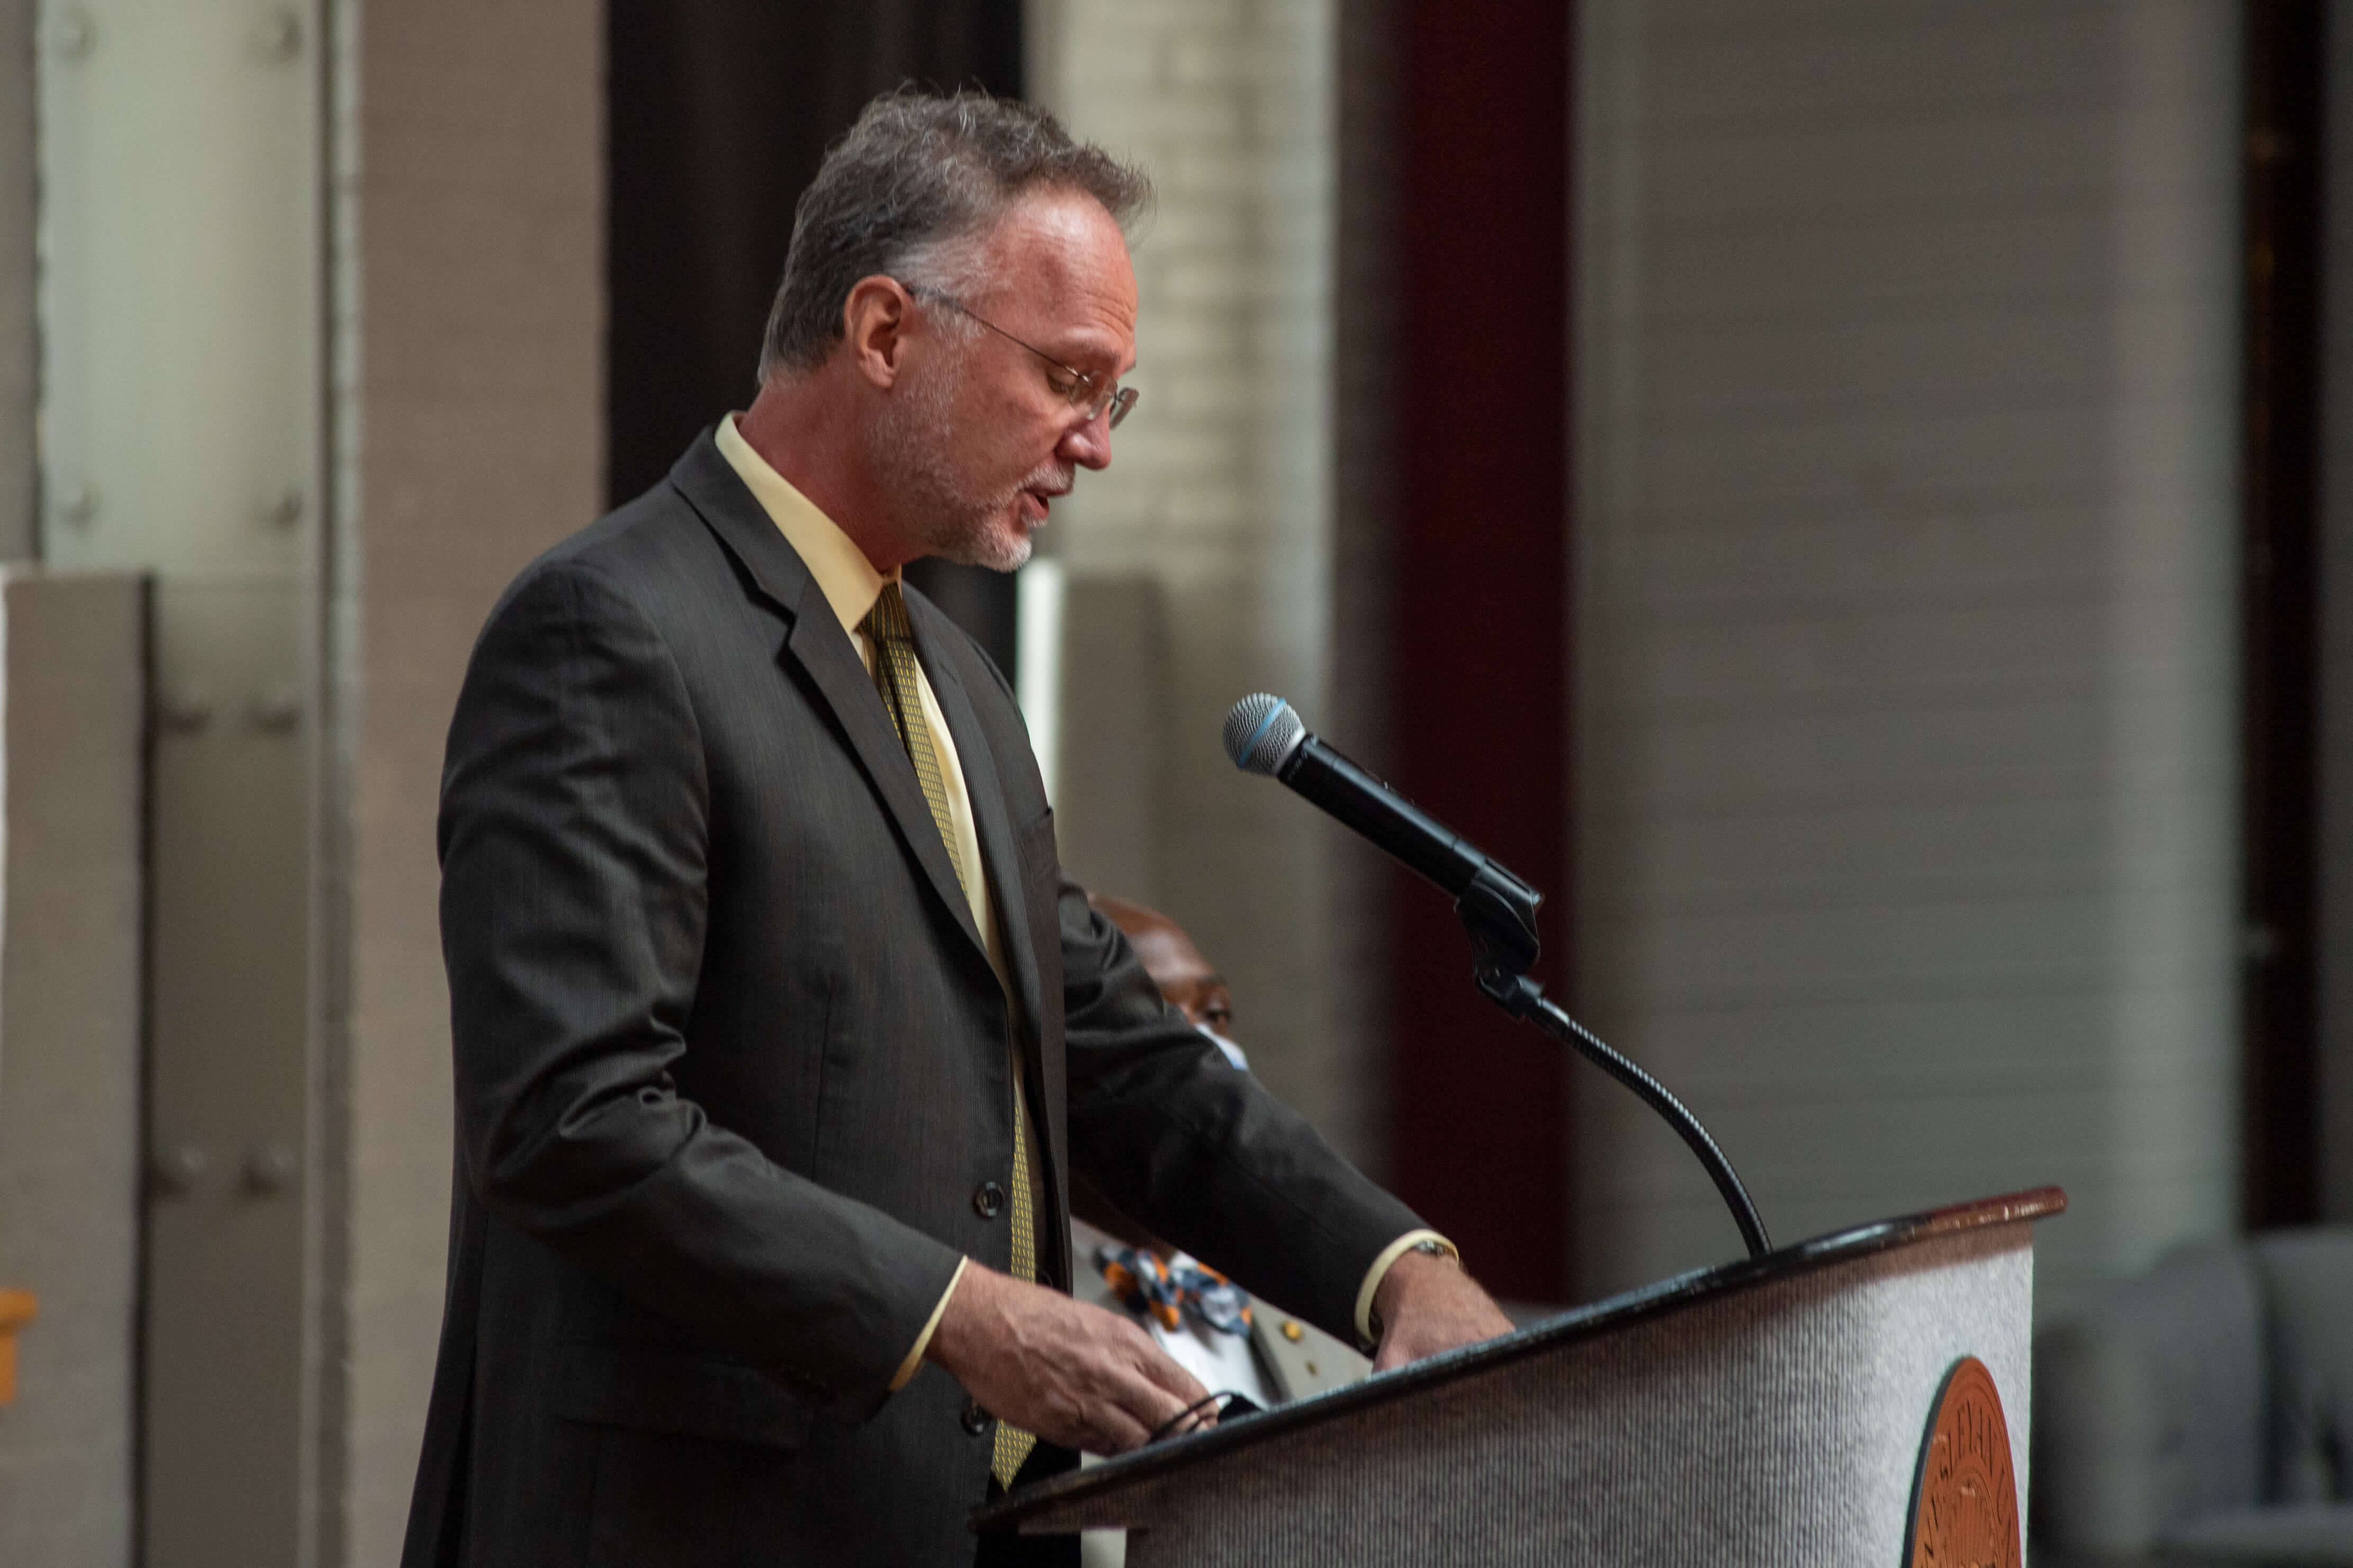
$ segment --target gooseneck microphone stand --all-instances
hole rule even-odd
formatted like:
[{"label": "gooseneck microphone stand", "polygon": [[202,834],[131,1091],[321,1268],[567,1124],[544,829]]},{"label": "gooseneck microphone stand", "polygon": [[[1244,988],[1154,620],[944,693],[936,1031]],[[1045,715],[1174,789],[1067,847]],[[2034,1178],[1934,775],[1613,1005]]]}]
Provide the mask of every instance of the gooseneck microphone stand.
[{"label": "gooseneck microphone stand", "polygon": [[1356,764],[1309,733],[1288,702],[1261,691],[1240,699],[1229,712],[1223,729],[1224,750],[1238,768],[1280,781],[1451,896],[1473,947],[1478,987],[1510,1016],[1533,1026],[1579,1053],[1642,1100],[1674,1130],[1703,1164],[1732,1214],[1751,1258],[1769,1252],[1770,1243],[1757,1210],[1724,1153],[1694,1115],[1650,1074],[1599,1039],[1543,994],[1542,986],[1526,975],[1540,950],[1535,919],[1544,896]]},{"label": "gooseneck microphone stand", "polygon": [[1598,1037],[1543,994],[1543,985],[1526,976],[1539,952],[1535,915],[1542,896],[1491,861],[1482,868],[1454,906],[1473,947],[1476,984],[1481,991],[1507,1013],[1569,1047],[1639,1097],[1672,1127],[1700,1162],[1732,1214],[1750,1258],[1770,1251],[1770,1240],[1756,1206],[1726,1156],[1694,1114],[1653,1076]]}]

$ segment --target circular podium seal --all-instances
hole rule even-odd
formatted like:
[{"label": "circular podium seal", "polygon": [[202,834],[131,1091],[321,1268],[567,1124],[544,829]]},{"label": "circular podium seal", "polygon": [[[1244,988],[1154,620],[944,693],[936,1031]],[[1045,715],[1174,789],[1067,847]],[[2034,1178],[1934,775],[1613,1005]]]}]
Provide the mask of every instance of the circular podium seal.
[{"label": "circular podium seal", "polygon": [[1932,1407],[1916,1471],[1905,1563],[1907,1568],[2021,1568],[2023,1560],[2016,1485],[2005,1415],[1990,1372],[1975,1357],[1964,1357],[1950,1370]]}]

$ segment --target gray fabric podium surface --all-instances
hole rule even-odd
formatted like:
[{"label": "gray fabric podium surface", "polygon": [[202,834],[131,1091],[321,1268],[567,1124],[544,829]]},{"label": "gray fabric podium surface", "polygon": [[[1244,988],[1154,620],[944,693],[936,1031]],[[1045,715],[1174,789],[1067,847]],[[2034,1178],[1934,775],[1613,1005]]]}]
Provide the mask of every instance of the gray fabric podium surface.
[{"label": "gray fabric podium surface", "polygon": [[975,1529],[1037,1533],[1127,1528],[1132,1567],[1257,1563],[1868,1564],[1894,1568],[1905,1560],[1915,1480],[1932,1411],[1948,1373],[1968,1355],[1989,1369],[2007,1419],[2021,1521],[2026,1517],[2032,1221],[2063,1209],[2063,1194],[2048,1188],[1865,1226],[1643,1289],[1508,1336],[1024,1489],[974,1515]]}]

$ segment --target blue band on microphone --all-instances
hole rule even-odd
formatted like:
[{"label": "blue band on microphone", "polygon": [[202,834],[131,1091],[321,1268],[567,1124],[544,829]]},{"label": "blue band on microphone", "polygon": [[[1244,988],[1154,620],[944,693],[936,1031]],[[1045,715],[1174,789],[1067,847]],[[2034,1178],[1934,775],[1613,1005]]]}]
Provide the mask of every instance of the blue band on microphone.
[{"label": "blue band on microphone", "polygon": [[1248,771],[1247,759],[1253,754],[1256,746],[1276,718],[1288,708],[1288,704],[1278,701],[1267,713],[1239,749],[1234,763],[1240,771]]}]

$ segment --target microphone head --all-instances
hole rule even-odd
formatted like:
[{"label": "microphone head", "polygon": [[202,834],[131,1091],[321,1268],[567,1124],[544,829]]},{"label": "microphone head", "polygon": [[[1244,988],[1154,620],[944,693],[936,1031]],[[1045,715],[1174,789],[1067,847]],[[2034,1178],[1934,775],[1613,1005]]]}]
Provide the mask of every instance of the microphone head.
[{"label": "microphone head", "polygon": [[1223,725],[1223,743],[1231,761],[1244,771],[1272,776],[1305,737],[1304,724],[1285,700],[1267,693],[1256,693],[1240,700],[1229,711]]}]

